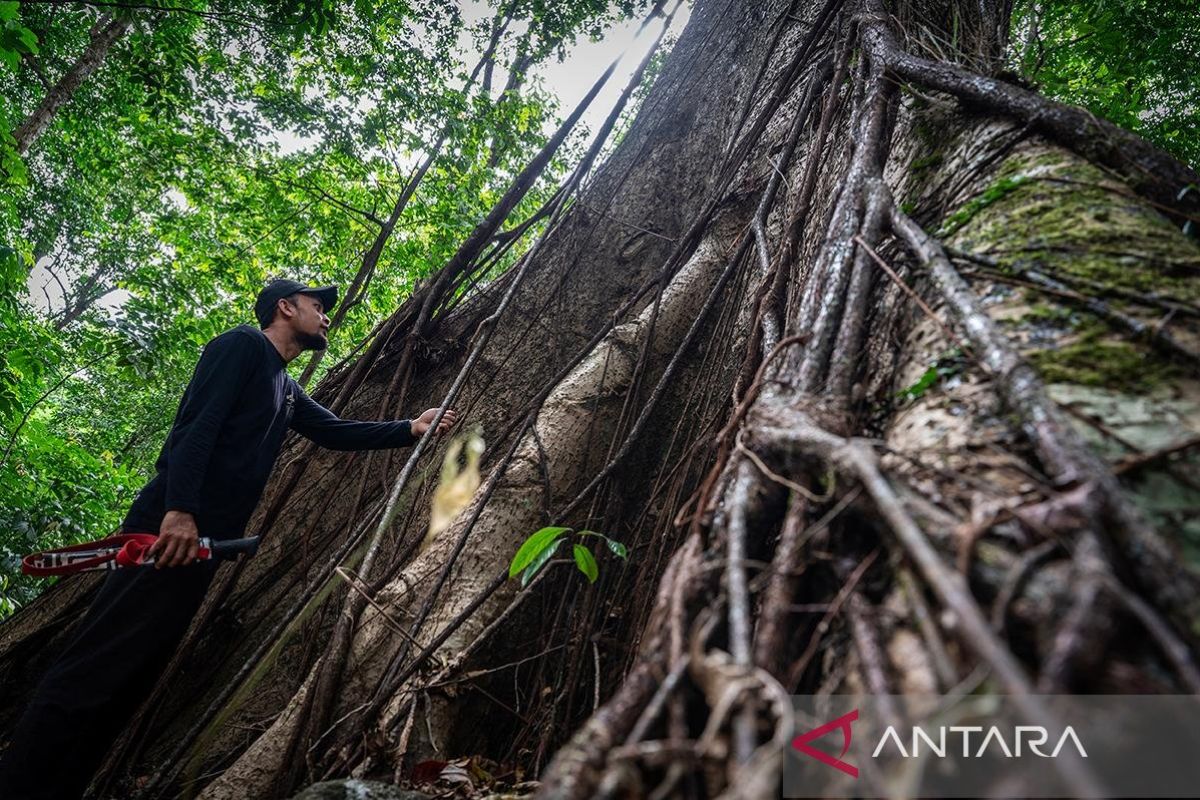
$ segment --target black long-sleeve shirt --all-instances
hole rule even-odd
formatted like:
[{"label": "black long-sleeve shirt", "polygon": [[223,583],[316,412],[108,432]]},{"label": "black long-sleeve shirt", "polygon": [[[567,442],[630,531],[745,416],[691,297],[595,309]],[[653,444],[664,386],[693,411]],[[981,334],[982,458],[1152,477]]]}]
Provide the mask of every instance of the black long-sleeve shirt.
[{"label": "black long-sleeve shirt", "polygon": [[342,420],[310,398],[286,372],[284,360],[262,331],[244,324],[214,338],[206,346],[182,398],[171,429],[157,461],[156,474],[141,491],[125,517],[124,528],[157,531],[166,512],[173,509],[194,514],[201,535],[221,539],[240,537],[260,498],[289,427],[323,447],[340,450],[383,449],[413,444],[410,421],[368,422]]}]

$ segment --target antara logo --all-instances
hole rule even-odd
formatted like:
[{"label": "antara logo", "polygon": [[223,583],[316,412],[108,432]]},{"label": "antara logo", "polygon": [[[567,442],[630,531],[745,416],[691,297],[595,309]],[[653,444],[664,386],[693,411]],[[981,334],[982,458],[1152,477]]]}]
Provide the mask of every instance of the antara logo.
[{"label": "antara logo", "polygon": [[964,758],[981,758],[993,747],[1007,758],[1022,757],[1024,745],[1032,754],[1045,758],[1056,758],[1069,740],[1082,758],[1088,757],[1083,745],[1072,727],[1067,725],[1051,753],[1045,753],[1039,748],[1049,741],[1049,733],[1046,728],[1039,726],[1015,726],[1015,734],[1011,737],[1014,747],[1010,748],[1008,741],[999,727],[990,726],[975,750],[971,745],[971,733],[983,733],[983,726],[942,726],[936,729],[937,735],[932,737],[924,727],[914,726],[911,731],[910,750],[906,750],[903,741],[894,726],[888,726],[872,754],[872,758],[878,757],[888,743],[892,743],[899,755],[905,758],[919,757],[922,740],[932,755],[944,759],[950,751],[948,735],[950,740],[957,736],[961,741],[961,753]]},{"label": "antara logo", "polygon": [[[902,737],[894,726],[888,726],[872,752],[871,758],[877,758],[890,748],[903,758],[914,758],[922,756],[922,744],[930,756],[944,758],[961,753],[963,758],[980,758],[989,752],[1001,753],[1008,758],[1018,758],[1027,753],[1046,758],[1055,758],[1069,742],[1084,759],[1089,756],[1073,727],[1067,726],[1049,754],[1040,749],[1051,740],[1047,729],[1040,726],[1015,726],[1013,734],[1008,739],[997,725],[985,729],[981,726],[942,726],[935,729],[913,726],[908,740],[911,746],[906,748]],[[794,749],[856,779],[859,774],[858,768],[844,759],[852,743],[852,724],[859,719],[859,709],[850,712],[794,738],[791,744]],[[842,738],[841,751],[837,757],[813,747],[810,743],[834,731],[840,731]],[[983,734],[977,745],[972,747],[972,734]],[[953,747],[955,736],[961,743],[961,748]]]}]

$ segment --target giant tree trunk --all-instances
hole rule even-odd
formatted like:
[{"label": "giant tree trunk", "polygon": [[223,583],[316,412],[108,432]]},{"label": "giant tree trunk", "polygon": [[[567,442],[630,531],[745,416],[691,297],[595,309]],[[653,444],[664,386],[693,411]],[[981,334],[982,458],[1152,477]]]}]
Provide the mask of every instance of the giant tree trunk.
[{"label": "giant tree trunk", "polygon": [[[108,784],[154,773],[150,794],[203,788],[203,797],[287,796],[306,781],[351,775],[406,780],[421,759],[480,755],[542,779],[544,795],[578,798],[606,792],[775,796],[788,719],[779,700],[795,690],[906,692],[953,687],[979,666],[1034,719],[1031,691],[1197,691],[1197,487],[1186,465],[1200,432],[1197,374],[1200,250],[1178,227],[1198,210],[1175,199],[1196,174],[1120,130],[991,77],[1008,28],[1004,3],[902,2],[701,1],[622,145],[521,270],[473,293],[411,339],[421,295],[399,310],[360,363],[329,376],[317,397],[345,399],[344,415],[368,417],[395,406],[401,383],[405,409],[437,405],[467,365],[457,405],[489,444],[481,490],[448,530],[423,543],[435,460],[426,460],[399,493],[399,513],[368,575],[326,566],[344,543],[376,523],[406,456],[312,455],[298,483],[275,482],[262,506],[268,544],[230,577],[159,701],[109,764]],[[503,574],[525,536],[549,523],[600,531],[630,547],[630,563],[602,558],[596,584],[557,563],[525,592]],[[67,581],[0,629],[0,661],[6,686],[28,686],[62,621],[77,615],[88,586]],[[330,634],[348,591],[369,594],[336,685],[322,680]],[[481,331],[494,331],[479,360],[467,360]],[[328,709],[328,724],[308,725],[314,706]],[[413,357],[412,380],[393,374]],[[10,723],[17,693],[0,710]],[[1152,635],[1117,635],[1141,625]]]}]

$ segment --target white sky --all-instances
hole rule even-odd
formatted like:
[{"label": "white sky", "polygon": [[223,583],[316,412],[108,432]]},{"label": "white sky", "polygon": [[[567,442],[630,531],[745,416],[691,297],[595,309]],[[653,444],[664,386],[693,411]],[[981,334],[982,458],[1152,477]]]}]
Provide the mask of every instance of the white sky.
[{"label": "white sky", "polygon": [[[565,59],[561,63],[553,58],[535,68],[532,73],[543,80],[545,88],[557,96],[561,103],[561,112],[567,115],[583,97],[613,59],[625,53],[621,64],[586,113],[582,121],[593,131],[600,125],[658,34],[662,20],[654,19],[639,36],[635,36],[643,18],[638,17],[617,23],[608,29],[601,40],[592,42],[583,37],[567,50]],[[468,24],[491,18],[496,11],[481,0],[460,0],[459,5]],[[672,21],[671,35],[678,35],[688,20],[690,6],[683,6]],[[480,52],[473,48],[463,54],[463,62],[473,66]],[[504,70],[498,69],[493,84],[497,93],[508,76]],[[523,28],[510,27],[507,36],[522,32]],[[466,38],[464,45],[473,44]]]},{"label": "white sky", "polygon": [[[560,102],[560,114],[568,114],[584,96],[605,68],[618,56],[624,56],[616,71],[583,116],[582,123],[591,133],[598,129],[659,32],[662,20],[656,19],[637,37],[637,31],[642,21],[640,17],[617,23],[608,29],[600,41],[591,41],[583,37],[567,50],[561,62],[552,57],[532,70],[532,76],[540,78],[545,89],[556,95]],[[30,300],[44,312],[61,307],[63,299],[59,286],[42,266],[38,265],[31,273],[27,284]],[[458,0],[468,25],[484,19],[490,19],[495,12],[484,0]],[[468,34],[460,39],[462,62],[470,67],[477,63],[480,53]],[[277,138],[283,152],[299,150],[309,142],[282,131]],[[99,307],[116,310],[129,295],[123,289],[111,293],[97,303]],[[686,23],[691,8],[684,6],[674,17],[670,35],[677,36]],[[507,78],[507,73],[499,63],[493,77],[494,91],[499,92]],[[505,36],[510,42],[524,29],[511,25]]]}]

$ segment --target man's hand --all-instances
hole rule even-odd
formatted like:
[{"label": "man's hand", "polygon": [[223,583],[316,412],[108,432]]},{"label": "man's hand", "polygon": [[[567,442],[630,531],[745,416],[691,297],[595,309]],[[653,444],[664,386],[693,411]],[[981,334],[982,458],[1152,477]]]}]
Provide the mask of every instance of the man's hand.
[{"label": "man's hand", "polygon": [[161,524],[158,538],[149,550],[149,554],[155,557],[155,568],[172,567],[191,563],[196,559],[199,547],[199,538],[194,516],[186,512],[171,510],[166,513]]},{"label": "man's hand", "polygon": [[[426,411],[411,422],[411,434],[419,439],[430,427],[439,410],[437,407]],[[448,431],[457,421],[457,412],[452,409],[447,409],[436,429],[435,435],[441,435]]]}]

